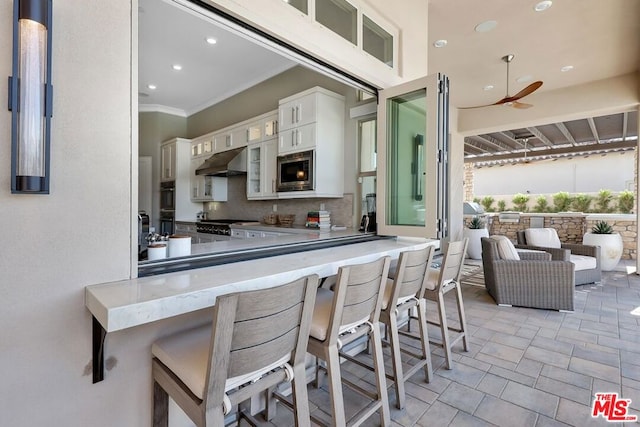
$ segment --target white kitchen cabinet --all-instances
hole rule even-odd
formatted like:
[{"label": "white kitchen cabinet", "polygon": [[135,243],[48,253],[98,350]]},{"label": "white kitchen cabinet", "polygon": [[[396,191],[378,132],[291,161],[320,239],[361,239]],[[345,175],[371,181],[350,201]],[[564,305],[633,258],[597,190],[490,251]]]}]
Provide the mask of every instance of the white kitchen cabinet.
[{"label": "white kitchen cabinet", "polygon": [[248,145],[247,162],[247,199],[251,200],[262,199],[274,199],[278,197],[276,189],[277,181],[277,158],[278,142],[276,138],[259,143]]},{"label": "white kitchen cabinet", "polygon": [[306,151],[314,149],[316,146],[316,123],[312,123],[303,126],[281,131],[279,135],[279,152],[282,154],[287,154],[291,152]]},{"label": "white kitchen cabinet", "polygon": [[192,140],[191,151],[191,159],[203,157],[204,160],[213,153],[213,140],[212,142],[213,135],[209,134],[197,138]]},{"label": "white kitchen cabinet", "polygon": [[[285,154],[303,151],[314,148],[318,144],[325,144],[329,146],[343,147],[344,134],[345,106],[345,100],[343,96],[319,87],[315,87],[308,90],[281,100],[279,104],[279,154]],[[308,126],[315,123],[315,127]]]},{"label": "white kitchen cabinet", "polygon": [[196,169],[206,160],[206,156],[200,158],[192,159],[191,162],[190,187],[190,194],[191,200],[196,202],[217,201],[228,201],[228,192],[227,190],[228,182],[226,177],[219,177],[200,175],[195,174]]},{"label": "white kitchen cabinet", "polygon": [[326,95],[314,88],[313,92],[306,91],[301,94],[295,95],[280,101],[279,106],[279,121],[280,131],[287,130],[296,127],[315,122],[316,120],[319,98]]},{"label": "white kitchen cabinet", "polygon": [[161,182],[172,181],[176,180],[176,140],[161,144]]},{"label": "white kitchen cabinet", "polygon": [[276,136],[278,132],[278,111],[276,110],[250,120],[246,127],[246,132],[247,144],[250,144],[259,142],[269,140]]},{"label": "white kitchen cabinet", "polygon": [[247,146],[247,134],[248,124],[242,124],[232,128],[227,128],[218,133],[215,134],[213,138],[213,152],[216,153],[222,152],[236,148],[239,148]]},{"label": "white kitchen cabinet", "polygon": [[313,160],[314,190],[277,192],[279,198],[343,197],[344,188],[344,165],[345,101],[343,96],[319,87],[315,87],[308,90],[281,100],[279,112],[278,155],[283,155],[308,151],[313,151]]},{"label": "white kitchen cabinet", "polygon": [[[162,165],[161,178],[162,182],[171,180],[175,181],[174,193],[175,201],[175,221],[191,221],[195,219],[198,212],[202,211],[203,207],[202,203],[192,202],[191,195],[191,185],[192,163],[191,155],[192,149],[192,141],[188,139],[178,138],[174,138],[161,144],[161,167]],[[165,166],[172,173],[165,173]]]}]

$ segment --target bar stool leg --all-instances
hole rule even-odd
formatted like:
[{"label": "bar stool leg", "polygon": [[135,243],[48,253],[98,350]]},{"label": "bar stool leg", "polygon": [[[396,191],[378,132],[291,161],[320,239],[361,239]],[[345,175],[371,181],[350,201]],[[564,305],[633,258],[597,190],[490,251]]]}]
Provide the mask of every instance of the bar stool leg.
[{"label": "bar stool leg", "polygon": [[432,365],[431,356],[428,333],[426,317],[426,299],[420,299],[417,307],[418,311],[419,330],[421,341],[422,352],[425,359],[426,359],[426,363],[424,367],[425,378],[426,382],[431,382],[432,376]]},{"label": "bar stool leg", "polygon": [[327,358],[326,362],[327,366],[328,382],[332,407],[333,418],[332,419],[332,425],[336,427],[346,426],[346,418],[345,414],[342,387],[340,368],[340,359],[337,347],[331,347],[327,349]]},{"label": "bar stool leg", "polygon": [[452,369],[452,356],[451,352],[449,335],[447,319],[446,315],[445,306],[444,294],[440,291],[437,295],[438,312],[440,319],[440,325],[442,340],[443,347],[445,354],[446,364],[448,370]]},{"label": "bar stool leg", "polygon": [[396,406],[399,409],[403,409],[405,405],[405,397],[404,376],[402,366],[401,354],[398,329],[397,318],[394,310],[392,310],[389,316],[390,328],[385,328],[385,330],[389,330],[390,339],[389,340],[391,348],[393,372],[395,384]]},{"label": "bar stool leg", "polygon": [[467,331],[466,320],[463,303],[462,294],[460,285],[457,282],[455,286],[456,290],[456,295],[458,312],[460,324],[461,332],[463,334],[462,338],[464,351],[469,351],[468,343],[467,338]]},{"label": "bar stool leg", "polygon": [[292,382],[292,392],[296,422],[295,426],[303,426],[308,425],[310,417],[309,404],[298,404],[298,402],[308,402],[308,396],[306,382],[306,373],[304,365],[301,365],[294,368],[294,378]]},{"label": "bar stool leg", "polygon": [[376,323],[372,329],[372,333],[369,338],[372,339],[373,355],[378,397],[381,401],[382,407],[379,409],[381,426],[384,427],[391,425],[389,404],[384,371],[384,364],[382,348],[382,343],[380,331],[378,322]]}]

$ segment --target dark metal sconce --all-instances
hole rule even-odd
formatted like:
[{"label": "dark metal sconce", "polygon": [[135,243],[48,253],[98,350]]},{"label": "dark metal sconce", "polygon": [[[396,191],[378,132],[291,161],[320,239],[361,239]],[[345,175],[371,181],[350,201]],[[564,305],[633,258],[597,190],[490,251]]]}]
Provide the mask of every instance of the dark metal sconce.
[{"label": "dark metal sconce", "polygon": [[51,47],[52,0],[14,0],[13,25],[13,59],[12,74],[9,78],[9,109],[12,113],[12,132],[11,193],[49,194],[50,162],[50,121],[52,114]]}]

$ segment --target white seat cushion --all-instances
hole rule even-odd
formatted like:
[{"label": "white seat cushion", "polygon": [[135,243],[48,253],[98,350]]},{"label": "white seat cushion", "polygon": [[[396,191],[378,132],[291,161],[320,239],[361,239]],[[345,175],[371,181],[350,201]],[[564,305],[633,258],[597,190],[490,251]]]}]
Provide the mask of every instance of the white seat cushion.
[{"label": "white seat cushion", "polygon": [[574,265],[575,271],[587,270],[591,269],[595,269],[597,265],[597,262],[595,257],[586,256],[582,255],[574,255],[570,255],[570,260]]},{"label": "white seat cushion", "polygon": [[517,251],[510,239],[505,236],[499,235],[494,235],[489,237],[495,241],[497,245],[498,253],[501,259],[508,260],[520,260],[520,256],[519,256]]},{"label": "white seat cushion", "polygon": [[[333,303],[334,292],[324,288],[319,288],[317,291],[313,315],[310,330],[310,336],[320,341],[324,341],[327,337],[329,322],[331,315],[331,311]],[[344,325],[339,328],[339,335],[362,324],[369,320],[369,316],[368,316],[360,320],[347,325]]]},{"label": "white seat cushion", "polygon": [[[386,285],[382,303],[382,310],[386,310],[389,304],[389,300],[391,297],[394,279],[387,279],[387,283]],[[397,305],[401,305],[416,295],[414,294],[404,296],[399,296],[398,298]]]},{"label": "white seat cushion", "polygon": [[426,286],[426,289],[431,290],[435,290],[438,284],[439,276],[440,271],[437,269],[430,268],[427,274],[428,274]]},{"label": "white seat cushion", "polygon": [[[211,335],[211,327],[209,325],[193,329],[163,338],[155,342],[152,346],[152,354],[171,370],[198,398],[203,399],[205,388],[205,380],[208,361]],[[225,384],[225,392],[260,377],[271,370],[283,365],[290,360],[290,353],[279,360],[264,368],[244,375],[228,378]]]},{"label": "white seat cushion", "polygon": [[559,239],[558,235],[555,229],[551,228],[530,228],[525,230],[526,245],[528,245],[552,248],[561,248],[561,243]]}]

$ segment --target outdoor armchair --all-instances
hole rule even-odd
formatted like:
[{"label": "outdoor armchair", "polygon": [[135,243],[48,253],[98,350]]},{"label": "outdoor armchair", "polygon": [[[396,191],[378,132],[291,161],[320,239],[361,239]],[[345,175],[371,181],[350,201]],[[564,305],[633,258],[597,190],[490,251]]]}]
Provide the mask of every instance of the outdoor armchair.
[{"label": "outdoor armchair", "polygon": [[[505,252],[499,253],[497,236],[481,239],[483,268],[486,288],[498,305],[509,305],[545,309],[574,311],[574,264],[568,261],[553,261],[549,253],[534,251],[519,251],[509,259],[505,259]],[[512,242],[506,240],[513,247]]]},{"label": "outdoor armchair", "polygon": [[517,232],[517,248],[540,250],[550,253],[553,260],[570,261],[575,264],[575,285],[581,285],[591,283],[601,283],[601,274],[600,247],[590,245],[561,243],[558,237],[556,229],[550,228],[530,228],[525,230],[521,230]]}]

